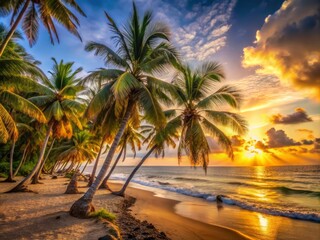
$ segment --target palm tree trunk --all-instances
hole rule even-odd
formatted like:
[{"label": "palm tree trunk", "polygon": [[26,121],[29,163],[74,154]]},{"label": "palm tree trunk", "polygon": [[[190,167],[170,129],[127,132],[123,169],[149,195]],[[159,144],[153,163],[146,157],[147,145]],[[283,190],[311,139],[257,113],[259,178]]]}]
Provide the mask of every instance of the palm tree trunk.
[{"label": "palm tree trunk", "polygon": [[19,164],[13,175],[13,177],[15,177],[19,171],[21,167],[25,161],[26,157],[26,153],[28,148],[30,144],[30,143],[29,141],[25,148],[23,152],[23,155]]},{"label": "palm tree trunk", "polygon": [[117,158],[114,163],[112,167],[107,175],[104,179],[100,187],[101,188],[110,189],[107,184],[107,182],[110,177],[112,173],[116,167],[119,161],[124,150],[125,146],[122,146],[121,150],[117,157]]},{"label": "palm tree trunk", "polygon": [[156,146],[153,146],[141,160],[137,166],[136,166],[127,179],[125,183],[121,189],[120,191],[114,192],[113,193],[113,194],[121,196],[124,196],[125,191],[135,174],[143,164],[150,155],[156,148]]},{"label": "palm tree trunk", "polygon": [[95,178],[95,176],[97,168],[99,161],[103,146],[105,139],[105,137],[103,137],[101,141],[100,148],[97,156],[95,162],[91,175],[89,181],[88,186],[89,188],[92,184]]},{"label": "palm tree trunk", "polygon": [[86,168],[90,160],[90,158],[86,163],[80,174],[81,176],[84,172],[84,171]]},{"label": "palm tree trunk", "polygon": [[16,29],[24,14],[31,0],[27,0],[24,5],[18,16],[16,20],[11,27],[10,31],[7,34],[3,42],[0,46],[0,57],[1,57],[6,47],[13,35]]},{"label": "palm tree trunk", "polygon": [[45,152],[46,147],[48,142],[53,125],[53,123],[52,121],[49,125],[44,142],[43,143],[41,148],[39,157],[38,161],[36,165],[33,169],[31,173],[25,178],[15,187],[9,191],[8,192],[8,193],[13,192],[29,191],[31,191],[27,189],[27,186],[30,182],[35,173],[37,172],[41,165]]},{"label": "palm tree trunk", "polygon": [[32,182],[32,184],[36,184],[40,183],[39,180],[42,170],[45,164],[45,162],[46,162],[53,147],[55,140],[55,138],[53,138],[52,143],[51,143],[45,158],[42,162],[42,163],[39,169],[34,176]]},{"label": "palm tree trunk", "polygon": [[64,172],[65,169],[67,164],[69,163],[67,162],[63,163],[62,163],[60,168],[59,168],[57,172],[60,173]]},{"label": "palm tree trunk", "polygon": [[10,166],[8,178],[4,181],[6,182],[16,182],[13,179],[13,161],[14,153],[15,145],[16,141],[13,140],[13,142],[10,152]]},{"label": "palm tree trunk", "polygon": [[50,174],[53,175],[54,172],[57,167],[58,165],[59,167],[59,161],[57,160],[50,170]]},{"label": "palm tree trunk", "polygon": [[96,179],[91,186],[82,197],[75,202],[72,206],[70,210],[70,215],[82,218],[86,218],[90,212],[94,211],[94,206],[92,205],[92,201],[95,193],[101,184],[106,174],[108,166],[112,160],[115,152],[122,136],[125,130],[130,117],[134,106],[134,102],[129,101],[125,114],[122,120],[118,131],[112,143],[102,167]]}]

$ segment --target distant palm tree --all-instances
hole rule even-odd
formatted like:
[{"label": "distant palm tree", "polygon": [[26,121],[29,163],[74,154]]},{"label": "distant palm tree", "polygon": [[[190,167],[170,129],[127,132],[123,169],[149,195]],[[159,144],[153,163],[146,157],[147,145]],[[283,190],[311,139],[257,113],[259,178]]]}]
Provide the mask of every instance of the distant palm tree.
[{"label": "distant palm tree", "polygon": [[138,164],[131,173],[122,187],[119,191],[112,193],[118,195],[123,196],[129,184],[136,173],[152,153],[155,153],[156,157],[160,156],[164,157],[165,153],[165,147],[171,147],[175,148],[176,144],[175,141],[179,140],[179,135],[176,127],[170,121],[164,128],[158,129],[152,126],[145,128],[143,132],[148,134],[144,142],[148,142],[147,153],[143,157]]},{"label": "distant palm tree", "polygon": [[79,119],[83,112],[85,107],[79,100],[79,96],[83,88],[80,84],[80,80],[76,76],[83,69],[79,68],[74,71],[72,69],[74,62],[69,62],[65,63],[61,60],[59,64],[53,57],[54,65],[49,79],[44,79],[43,83],[46,88],[46,94],[29,98],[29,100],[39,107],[45,115],[48,122],[48,126],[46,131],[46,135],[41,147],[37,164],[32,171],[26,178],[9,192],[23,191],[27,190],[27,186],[34,175],[35,177],[34,182],[37,182],[40,174],[39,170],[44,158],[46,147],[51,134],[53,139],[68,138],[72,138],[73,130],[72,123],[80,129],[82,129],[82,125]]},{"label": "distant palm tree", "polygon": [[247,123],[240,115],[229,111],[224,111],[220,109],[225,106],[233,108],[238,108],[241,101],[241,97],[239,91],[232,86],[226,85],[214,90],[219,82],[223,81],[224,75],[221,67],[218,63],[212,62],[208,62],[203,64],[193,71],[187,66],[181,64],[177,64],[178,73],[173,83],[177,88],[177,103],[180,109],[176,110],[167,111],[168,116],[175,117],[170,123],[181,129],[181,135],[178,147],[178,158],[180,162],[184,150],[192,165],[201,165],[206,172],[209,161],[209,157],[210,147],[208,141],[208,137],[212,137],[217,138],[218,142],[225,150],[229,156],[233,159],[233,151],[231,141],[220,127],[231,127],[236,133],[243,134],[247,129]]},{"label": "distant palm tree", "polygon": [[69,168],[71,169],[76,166],[75,172],[78,170],[77,167],[78,166],[87,161],[92,162],[96,155],[99,148],[99,144],[91,133],[86,130],[76,132],[70,140],[65,141],[56,148],[53,149],[53,153],[51,157],[56,158],[59,164],[67,163],[74,167]]},{"label": "distant palm tree", "polygon": [[139,112],[143,113],[144,120],[154,125],[164,125],[166,121],[159,102],[172,102],[167,93],[174,90],[170,84],[153,76],[153,73],[164,70],[169,63],[170,58],[174,59],[177,55],[174,48],[169,44],[169,30],[164,24],[152,21],[152,12],[146,12],[141,20],[135,5],[133,2],[133,13],[131,18],[127,25],[121,30],[111,17],[106,13],[110,28],[114,35],[112,38],[115,42],[117,48],[115,52],[109,47],[99,43],[90,43],[86,45],[86,50],[95,52],[95,54],[104,58],[107,64],[115,68],[110,69],[100,70],[100,75],[110,79],[95,97],[90,105],[98,112],[113,106],[114,112],[116,119],[119,123],[116,134],[100,171],[95,181],[88,190],[83,197],[76,201],[71,208],[70,214],[74,216],[82,217],[86,216],[93,210],[92,201],[94,194],[101,184],[120,141],[130,118],[139,120],[140,117]]},{"label": "distant palm tree", "polygon": [[18,25],[22,20],[22,28],[29,42],[30,46],[34,45],[38,37],[40,20],[48,32],[52,45],[54,42],[54,36],[59,43],[59,38],[55,24],[55,21],[59,23],[71,33],[78,37],[81,41],[77,28],[79,25],[79,21],[75,14],[70,11],[69,7],[74,9],[83,16],[86,16],[76,2],[76,0],[6,0],[0,2],[0,16],[5,16],[12,13],[11,22],[11,29],[1,43],[0,48],[0,57],[2,56],[3,52],[14,33]]}]

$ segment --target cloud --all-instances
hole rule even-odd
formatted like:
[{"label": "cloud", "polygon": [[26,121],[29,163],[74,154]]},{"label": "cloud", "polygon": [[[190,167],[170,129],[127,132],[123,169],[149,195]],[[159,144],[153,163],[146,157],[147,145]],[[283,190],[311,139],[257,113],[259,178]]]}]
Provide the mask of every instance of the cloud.
[{"label": "cloud", "polygon": [[283,130],[277,130],[274,128],[270,128],[266,133],[268,140],[267,142],[268,148],[276,148],[292,146],[297,146],[302,144],[299,142],[294,141],[291,137],[290,139]]},{"label": "cloud", "polygon": [[[236,84],[237,88],[243,92],[243,98],[242,112],[246,112],[261,109],[284,105],[304,99],[304,97],[298,92],[294,90],[282,85],[277,77],[271,75],[261,74],[254,74],[245,77],[239,80],[237,80]],[[261,93],[261,89],[263,89],[263,94]],[[233,83],[230,81],[231,85]]]},{"label": "cloud", "polygon": [[310,145],[314,144],[314,141],[312,140],[303,139],[302,141],[301,139],[301,144],[304,145]]},{"label": "cloud", "polygon": [[257,141],[254,147],[261,150],[266,151],[267,147],[262,141]]},{"label": "cloud", "polygon": [[296,124],[305,122],[309,122],[313,121],[311,117],[309,117],[305,110],[302,108],[296,108],[294,113],[290,114],[289,114],[285,116],[281,114],[272,115],[271,120],[270,118],[271,123],[276,124]]},{"label": "cloud", "polygon": [[319,153],[320,155],[320,138],[316,138],[314,142],[314,146],[313,149],[310,150],[311,153]]},{"label": "cloud", "polygon": [[231,27],[230,20],[232,11],[236,3],[236,0],[217,1],[213,3],[211,1],[207,0],[199,2],[197,1],[172,1],[163,0],[157,1],[157,5],[153,4],[153,8],[158,10],[156,12],[156,17],[161,20],[166,22],[171,26],[173,35],[173,41],[179,49],[185,60],[196,60],[201,61],[211,59],[213,55],[226,45],[227,39],[226,34]]},{"label": "cloud", "polygon": [[310,95],[316,99],[320,100],[320,50],[319,46],[320,32],[320,2],[317,0],[311,0],[307,1],[301,0],[286,0],[279,10],[265,19],[265,22],[261,29],[257,31],[255,45],[244,48],[243,66],[248,67],[258,67],[257,72],[276,75],[281,81],[295,87],[297,89],[302,90],[309,98]]},{"label": "cloud", "polygon": [[236,147],[240,147],[246,142],[242,137],[238,135],[235,135],[231,137],[231,141],[233,146]]}]

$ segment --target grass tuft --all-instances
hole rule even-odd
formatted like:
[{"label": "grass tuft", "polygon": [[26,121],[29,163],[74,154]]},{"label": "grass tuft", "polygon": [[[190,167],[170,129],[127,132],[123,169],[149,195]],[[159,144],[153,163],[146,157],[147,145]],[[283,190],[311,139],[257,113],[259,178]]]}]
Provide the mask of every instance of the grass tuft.
[{"label": "grass tuft", "polygon": [[102,209],[99,210],[94,212],[90,213],[90,217],[93,217],[101,219],[105,219],[111,222],[113,222],[116,218],[116,216],[112,213],[108,212],[107,210],[102,208]]}]

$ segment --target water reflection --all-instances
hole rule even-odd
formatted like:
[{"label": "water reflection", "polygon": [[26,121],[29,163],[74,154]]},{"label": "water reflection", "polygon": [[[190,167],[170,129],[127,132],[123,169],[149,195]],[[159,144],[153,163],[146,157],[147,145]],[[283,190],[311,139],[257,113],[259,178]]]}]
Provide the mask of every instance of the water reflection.
[{"label": "water reflection", "polygon": [[268,230],[269,222],[268,218],[264,217],[262,214],[258,213],[258,217],[260,226],[263,231],[267,233],[269,229]]}]

